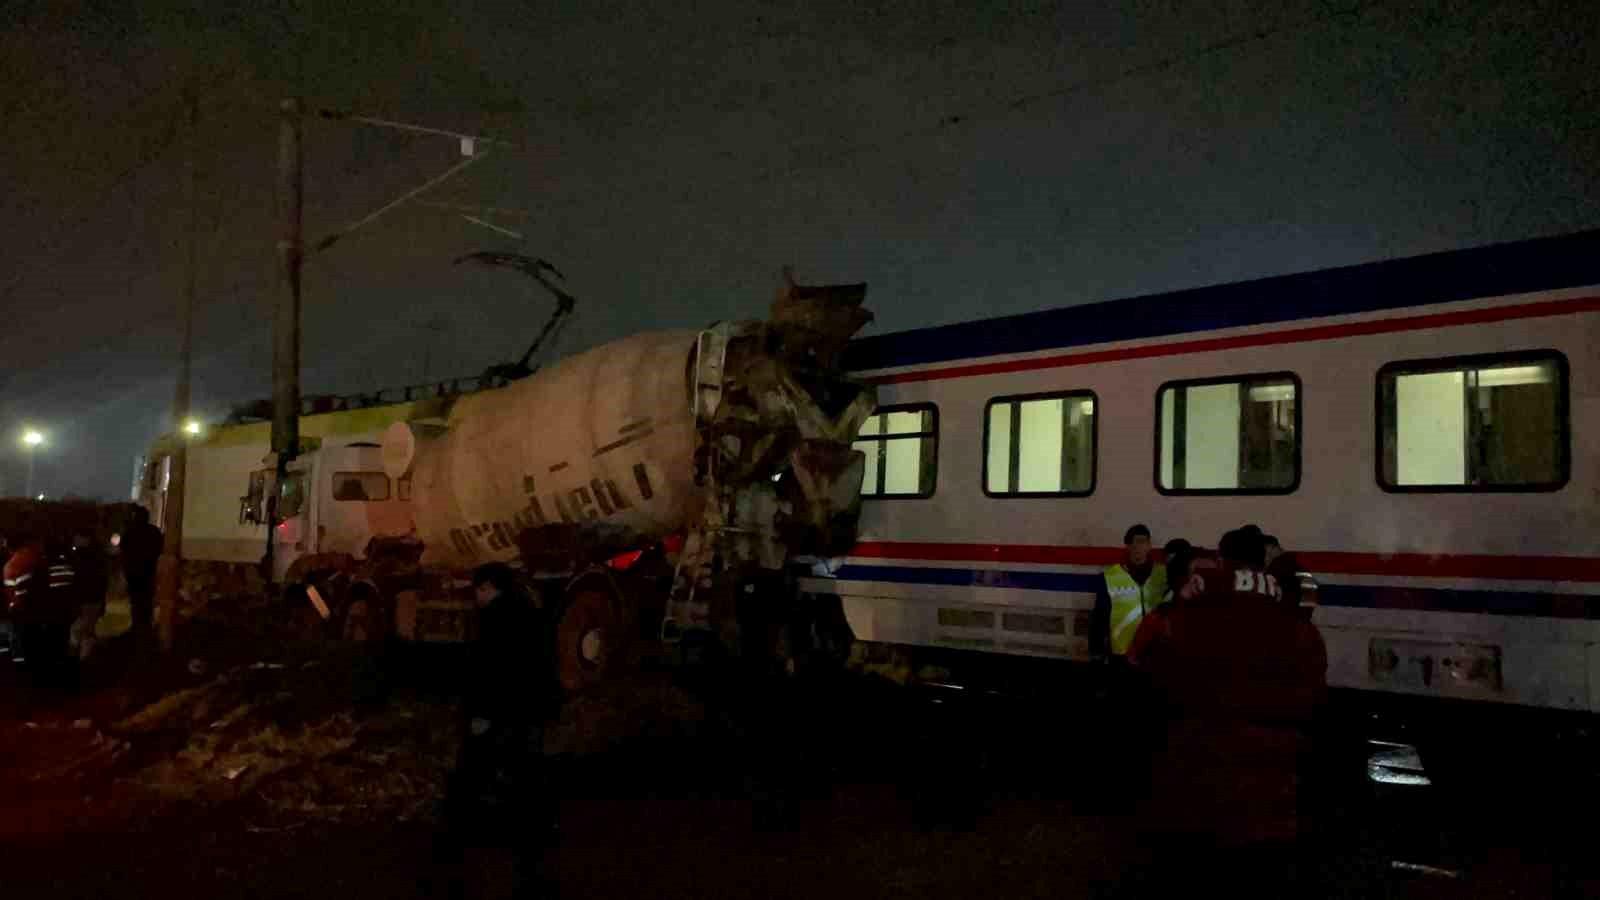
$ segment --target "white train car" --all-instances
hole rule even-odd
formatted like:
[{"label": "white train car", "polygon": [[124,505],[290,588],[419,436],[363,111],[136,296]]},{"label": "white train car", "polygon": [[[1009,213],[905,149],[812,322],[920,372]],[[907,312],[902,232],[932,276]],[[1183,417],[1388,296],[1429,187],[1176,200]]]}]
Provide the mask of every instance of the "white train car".
[{"label": "white train car", "polygon": [[1101,567],[1118,559],[1125,527],[1147,522],[1158,545],[1176,536],[1213,548],[1223,531],[1253,522],[1277,536],[1321,582],[1315,618],[1330,650],[1330,684],[1365,697],[1472,701],[1455,707],[1594,712],[1600,709],[1600,274],[1600,231],[877,336],[853,343],[849,368],[878,385],[880,406],[856,446],[869,454],[860,544],[805,589],[838,595],[858,639],[906,646],[975,651],[955,658],[1002,654],[1086,660],[1088,617]]}]

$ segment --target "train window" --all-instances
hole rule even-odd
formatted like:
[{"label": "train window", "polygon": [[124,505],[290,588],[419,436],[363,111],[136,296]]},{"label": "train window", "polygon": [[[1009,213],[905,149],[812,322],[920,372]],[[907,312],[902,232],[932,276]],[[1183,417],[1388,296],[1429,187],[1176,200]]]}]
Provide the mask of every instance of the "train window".
[{"label": "train window", "polygon": [[1301,464],[1299,378],[1290,372],[1166,383],[1157,393],[1157,436],[1156,483],[1162,494],[1251,494],[1290,493],[1298,487]]},{"label": "train window", "polygon": [[983,483],[985,493],[990,496],[1039,497],[1085,496],[1092,492],[1095,479],[1096,421],[1096,398],[1091,391],[1057,393],[994,398],[986,408]]},{"label": "train window", "polygon": [[914,498],[931,496],[935,488],[937,464],[937,409],[931,404],[882,407],[864,423],[853,447],[865,453],[866,463],[861,494],[867,498]]},{"label": "train window", "polygon": [[337,501],[384,501],[390,498],[390,484],[387,475],[380,471],[345,471],[335,473],[333,477],[333,498]]},{"label": "train window", "polygon": [[1566,357],[1554,351],[1394,363],[1381,368],[1377,379],[1378,481],[1389,491],[1538,491],[1559,489],[1569,477],[1568,372]]}]

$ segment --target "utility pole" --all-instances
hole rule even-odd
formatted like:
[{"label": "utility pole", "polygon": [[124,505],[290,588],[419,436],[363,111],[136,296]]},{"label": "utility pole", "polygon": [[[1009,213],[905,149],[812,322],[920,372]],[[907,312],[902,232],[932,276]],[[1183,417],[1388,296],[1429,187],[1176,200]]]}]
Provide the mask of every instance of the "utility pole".
[{"label": "utility pole", "polygon": [[181,592],[183,525],[185,497],[187,442],[189,437],[186,425],[190,415],[193,321],[197,289],[198,204],[197,178],[198,156],[198,97],[191,87],[187,96],[188,144],[185,165],[185,200],[187,219],[185,229],[185,282],[180,304],[179,363],[174,396],[172,433],[176,439],[170,465],[166,499],[163,506],[163,552],[158,562],[157,583],[158,634],[163,651],[170,651],[173,645],[177,603]]},{"label": "utility pole", "polygon": [[[273,412],[271,443],[276,472],[275,488],[267,499],[267,537],[262,569],[269,581],[274,576],[276,531],[281,518],[279,504],[291,463],[299,451],[301,285],[303,263],[307,252],[302,231],[303,196],[302,125],[305,109],[300,98],[288,98],[280,103],[279,166],[279,196],[282,233],[278,244],[283,270],[283,286],[274,309]],[[479,144],[512,145],[508,141],[336,111],[318,110],[320,117],[336,120],[345,119],[381,127],[450,137],[458,141],[463,159],[453,166],[363,217],[315,241],[309,253],[319,253],[382,216],[452,178],[489,155]]]},{"label": "utility pole", "polygon": [[299,98],[283,100],[280,110],[279,168],[282,233],[278,246],[283,269],[283,289],[279,295],[274,314],[273,418],[271,432],[271,444],[276,466],[276,487],[268,501],[267,545],[264,566],[268,581],[273,577],[274,545],[278,521],[278,502],[299,443],[298,424],[299,406],[301,278],[303,257],[302,234],[303,175],[302,168],[302,110]]}]

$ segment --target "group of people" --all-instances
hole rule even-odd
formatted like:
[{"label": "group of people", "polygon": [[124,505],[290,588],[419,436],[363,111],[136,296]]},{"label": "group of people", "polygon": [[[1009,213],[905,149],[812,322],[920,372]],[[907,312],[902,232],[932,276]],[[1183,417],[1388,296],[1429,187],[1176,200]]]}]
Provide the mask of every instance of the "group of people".
[{"label": "group of people", "polygon": [[[67,540],[19,532],[0,540],[0,569],[3,573],[4,595],[0,619],[10,624],[12,657],[41,672],[70,674],[73,657],[86,655],[94,641],[95,627],[105,609],[111,569],[104,547],[89,530],[77,530]],[[150,523],[147,511],[135,506],[120,539],[119,552],[130,605],[130,632],[137,642],[145,643],[153,634],[155,568],[162,549],[162,532]]]},{"label": "group of people", "polygon": [[1286,605],[1307,609],[1315,603],[1316,580],[1301,570],[1294,554],[1286,552],[1277,538],[1250,524],[1223,535],[1215,551],[1200,548],[1181,538],[1167,541],[1157,561],[1149,527],[1137,523],[1124,532],[1125,559],[1106,568],[1097,595],[1090,628],[1091,656],[1097,660],[1128,658],[1146,614],[1168,607],[1173,602],[1197,596],[1206,590],[1205,572],[1228,565],[1249,566],[1271,577],[1275,597]]},{"label": "group of people", "polygon": [[1138,757],[1149,761],[1144,823],[1151,844],[1191,858],[1198,847],[1217,859],[1237,850],[1250,854],[1256,871],[1258,859],[1288,860],[1295,857],[1303,822],[1302,789],[1315,721],[1326,692],[1327,651],[1303,605],[1314,585],[1273,537],[1250,524],[1223,534],[1215,551],[1201,550],[1182,540],[1170,541],[1157,561],[1148,528],[1138,524],[1126,530],[1124,560],[1106,568],[1093,617],[1093,652],[1138,689],[1127,695],[1143,698],[1144,721],[1159,721],[1161,734]]}]

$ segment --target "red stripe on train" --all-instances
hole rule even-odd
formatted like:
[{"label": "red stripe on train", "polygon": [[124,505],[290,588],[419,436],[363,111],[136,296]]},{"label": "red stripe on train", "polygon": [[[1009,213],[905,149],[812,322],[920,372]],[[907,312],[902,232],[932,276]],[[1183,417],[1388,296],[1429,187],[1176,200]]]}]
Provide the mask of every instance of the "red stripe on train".
[{"label": "red stripe on train", "polygon": [[953,561],[1095,565],[1108,565],[1122,560],[1124,551],[1122,547],[1078,547],[1043,545],[1013,545],[878,541],[858,543],[850,555],[858,557],[931,561]]},{"label": "red stripe on train", "polygon": [[1267,333],[1200,339],[1163,344],[986,363],[978,363],[935,369],[890,374],[869,378],[875,384],[890,384],[972,377],[1042,369],[1070,367],[1115,361],[1192,354],[1261,346],[1319,341],[1378,334],[1461,326],[1568,314],[1600,311],[1600,297],[1583,297],[1487,309],[1467,310],[1289,329]]},{"label": "red stripe on train", "polygon": [[[1600,558],[1552,556],[1442,555],[1408,553],[1386,554],[1325,551],[1295,552],[1304,568],[1316,574],[1381,575],[1444,578],[1600,582]],[[870,541],[857,544],[850,556],[866,558],[953,562],[1058,564],[1063,565],[1108,565],[1122,559],[1122,547],[1090,547],[1074,546]]]}]

